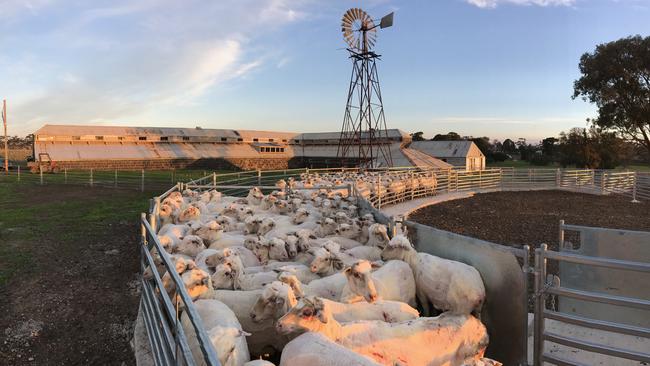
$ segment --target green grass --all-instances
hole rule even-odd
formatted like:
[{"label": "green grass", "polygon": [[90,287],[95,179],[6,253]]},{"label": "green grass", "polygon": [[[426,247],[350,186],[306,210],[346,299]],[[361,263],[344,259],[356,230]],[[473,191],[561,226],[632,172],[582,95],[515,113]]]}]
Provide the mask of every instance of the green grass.
[{"label": "green grass", "polygon": [[[509,167],[516,168],[529,169],[558,168],[562,167],[556,163],[545,166],[539,166],[533,165],[526,161],[518,160],[517,161],[511,160],[506,161],[502,162],[486,163],[486,168]],[[613,170],[626,170],[635,171],[650,172],[650,165],[630,165],[628,166],[619,166]]]},{"label": "green grass", "polygon": [[[56,242],[57,250],[74,250],[89,240],[106,237],[111,234],[111,224],[126,220],[136,223],[140,214],[149,208],[149,198],[161,192],[157,191],[140,192],[136,190],[104,189],[55,185],[44,187],[13,182],[0,184],[0,206],[2,214],[0,218],[0,287],[6,284],[17,272],[24,271],[38,270],[38,266],[33,261],[33,250],[39,250],[39,245],[51,245]],[[61,195],[62,199],[56,199],[57,193]],[[98,189],[93,195],[93,189]]]}]

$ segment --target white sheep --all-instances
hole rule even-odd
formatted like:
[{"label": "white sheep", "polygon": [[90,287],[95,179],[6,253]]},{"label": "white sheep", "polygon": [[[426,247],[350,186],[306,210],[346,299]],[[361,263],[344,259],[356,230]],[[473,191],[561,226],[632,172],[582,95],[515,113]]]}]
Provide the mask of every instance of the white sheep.
[{"label": "white sheep", "polygon": [[419,253],[411,245],[406,237],[399,235],[394,237],[382,252],[383,260],[398,259],[408,263],[414,273],[417,290],[417,297],[423,309],[425,316],[431,314],[431,305],[441,311],[448,311],[459,314],[470,314],[479,315],[485,298],[485,288],[479,272],[473,267],[460,262],[445,259],[425,253]]},{"label": "white sheep", "polygon": [[[203,325],[207,332],[211,342],[215,349],[221,365],[226,366],[243,366],[246,362],[250,361],[250,357],[245,337],[248,333],[244,332],[234,313],[226,305],[219,301],[215,300],[198,300],[193,304],[201,319]],[[185,333],[194,359],[203,361],[202,354],[197,337],[191,322],[186,313],[183,313],[181,317],[181,324]],[[199,362],[200,365],[205,365],[205,362]]]},{"label": "white sheep", "polygon": [[465,360],[480,359],[488,344],[488,337],[486,328],[479,320],[470,315],[457,315],[445,313],[435,318],[420,318],[398,323],[387,323],[383,321],[360,321],[342,324],[336,321],[328,307],[319,298],[304,298],[277,322],[276,328],[280,333],[288,334],[300,331],[316,332],[333,341],[357,353],[369,357],[379,364],[392,366],[396,364],[413,365],[462,365]]},{"label": "white sheep", "polygon": [[317,333],[309,332],[299,336],[287,344],[283,350],[280,362],[280,366],[302,366],[306,365],[313,366],[376,366],[380,365],[371,359],[348,349],[336,343]]},{"label": "white sheep", "polygon": [[297,297],[310,296],[316,296],[327,299],[339,301],[342,292],[347,283],[347,280],[344,274],[340,273],[314,280],[307,284],[302,284],[297,277],[286,272],[282,272],[278,277],[279,280],[290,285]]},{"label": "white sheep", "polygon": [[[269,346],[277,353],[281,352],[285,344],[289,341],[288,337],[276,333],[274,327],[274,322],[286,313],[292,307],[297,303],[297,301],[288,285],[278,281],[275,281],[261,289],[246,291],[217,290],[213,292],[212,298],[220,301],[227,305],[234,313],[239,321],[243,330],[251,334],[247,339],[248,348],[253,357],[258,357],[270,352]],[[257,319],[253,316],[261,298],[273,302],[272,311],[275,313],[269,314],[265,319]],[[272,294],[279,294],[277,299]]]},{"label": "white sheep", "polygon": [[359,260],[353,265],[343,270],[347,280],[347,285],[342,292],[341,301],[346,302],[353,302],[365,299],[364,301],[373,302],[380,298],[384,300],[391,300],[404,302],[412,306],[416,306],[416,287],[414,277],[410,267],[407,263],[397,260],[390,261],[374,272],[371,272],[373,265],[369,262],[365,260]]}]

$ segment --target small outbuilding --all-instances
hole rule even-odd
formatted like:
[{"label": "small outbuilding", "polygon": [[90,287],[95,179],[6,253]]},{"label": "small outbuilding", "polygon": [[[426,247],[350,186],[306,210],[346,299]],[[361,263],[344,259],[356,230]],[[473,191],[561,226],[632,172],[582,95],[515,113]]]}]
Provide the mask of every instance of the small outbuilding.
[{"label": "small outbuilding", "polygon": [[430,156],[439,159],[456,167],[464,168],[467,170],[481,170],[485,169],[486,160],[484,155],[474,142],[465,140],[460,140],[456,141],[415,141],[410,144],[409,148],[417,150]]}]

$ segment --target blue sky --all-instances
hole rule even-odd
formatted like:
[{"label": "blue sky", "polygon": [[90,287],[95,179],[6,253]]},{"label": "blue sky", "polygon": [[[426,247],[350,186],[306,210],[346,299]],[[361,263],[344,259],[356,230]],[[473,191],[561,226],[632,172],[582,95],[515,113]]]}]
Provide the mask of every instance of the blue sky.
[{"label": "blue sky", "polygon": [[281,130],[288,131],[331,131],[340,129],[351,68],[340,32],[340,18],[347,8],[361,6],[376,18],[395,10],[394,27],[380,31],[376,52],[383,55],[379,68],[387,124],[409,132],[424,131],[426,136],[453,131],[466,135],[537,140],[586,123],[584,119],[594,116],[594,106],[570,98],[580,55],[593,50],[596,44],[635,34],[650,35],[650,0],[435,0],[423,1],[240,0],[236,1],[154,0],[106,1],[0,0],[0,97],[8,99],[10,134],[26,135],[46,123],[77,124],[104,124]]}]

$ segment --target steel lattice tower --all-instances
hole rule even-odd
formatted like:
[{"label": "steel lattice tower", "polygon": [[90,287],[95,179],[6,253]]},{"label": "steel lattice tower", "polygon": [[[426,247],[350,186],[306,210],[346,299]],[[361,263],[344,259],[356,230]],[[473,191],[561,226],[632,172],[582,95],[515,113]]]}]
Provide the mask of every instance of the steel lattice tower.
[{"label": "steel lattice tower", "polygon": [[360,9],[354,8],[347,11],[343,17],[342,26],[344,37],[350,46],[348,49],[353,65],[344,117],[337,152],[337,156],[341,161],[343,165],[348,165],[350,161],[358,161],[361,166],[372,168],[382,165],[392,166],[392,158],[390,150],[390,141],[388,135],[376,62],[381,56],[370,50],[376,39],[376,30],[377,26],[384,28],[392,25],[392,13],[381,19],[380,25],[375,25],[369,15]]}]

